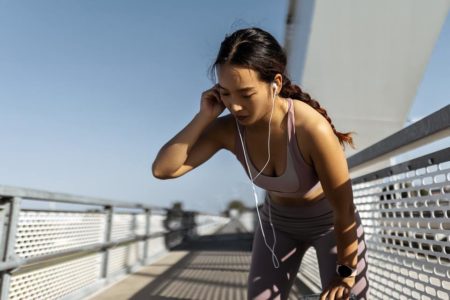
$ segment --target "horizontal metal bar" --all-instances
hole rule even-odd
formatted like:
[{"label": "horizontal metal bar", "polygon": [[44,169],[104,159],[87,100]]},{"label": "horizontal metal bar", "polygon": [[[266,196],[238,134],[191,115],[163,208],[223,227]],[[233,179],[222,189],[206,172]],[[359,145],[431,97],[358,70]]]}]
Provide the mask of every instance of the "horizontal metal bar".
[{"label": "horizontal metal bar", "polygon": [[132,203],[92,197],[81,196],[63,193],[58,193],[39,190],[33,189],[0,185],[0,197],[20,197],[28,199],[48,201],[89,205],[111,206],[128,208],[151,209],[155,209],[168,210],[168,208],[160,207],[156,206],[152,206],[142,203]]},{"label": "horizontal metal bar", "polygon": [[13,271],[16,271],[23,266],[35,263],[39,263],[53,259],[73,254],[87,252],[91,252],[100,251],[109,248],[113,248],[127,243],[139,241],[171,234],[171,233],[179,231],[187,230],[190,228],[188,227],[178,229],[174,230],[165,232],[158,232],[147,235],[136,235],[132,237],[109,242],[102,243],[98,243],[65,250],[55,253],[34,257],[23,259],[17,259],[0,263],[0,272],[7,270],[16,269]]},{"label": "horizontal metal bar", "polygon": [[351,180],[353,184],[357,184],[363,182],[370,181],[375,179],[382,178],[401,173],[422,168],[434,164],[438,164],[450,160],[450,147],[436,151],[432,153],[427,154],[417,158],[391,166],[381,169],[371,173],[365,174],[356,178]]},{"label": "horizontal metal bar", "polygon": [[358,152],[347,159],[348,165],[350,169],[395,150],[401,147],[422,139],[437,132],[450,128],[450,104],[441,109],[400,130],[372,145]]},{"label": "horizontal metal bar", "polygon": [[[93,213],[104,214],[107,212],[104,210],[100,210],[102,209],[96,210],[75,210],[59,209],[55,209],[25,208],[21,208],[21,211],[28,212],[56,212],[61,213],[59,212],[66,213]],[[114,212],[114,214],[119,215],[123,214],[126,215],[134,215],[145,214],[144,210],[141,212]],[[157,211],[154,215],[162,214],[166,214],[161,211]],[[153,215],[153,210],[152,213]]]},{"label": "horizontal metal bar", "polygon": [[[158,210],[166,212],[172,210],[169,208],[159,206],[149,205],[144,203],[119,201],[107,199],[91,197],[46,191],[12,186],[0,185],[0,199],[3,197],[21,197],[25,199],[53,202],[65,203],[80,204],[94,206],[111,206],[125,208],[146,209],[150,209],[154,212]],[[221,216],[221,213],[216,214],[208,212],[196,211],[192,211],[198,215],[217,216]],[[188,210],[183,212],[189,212]]]}]

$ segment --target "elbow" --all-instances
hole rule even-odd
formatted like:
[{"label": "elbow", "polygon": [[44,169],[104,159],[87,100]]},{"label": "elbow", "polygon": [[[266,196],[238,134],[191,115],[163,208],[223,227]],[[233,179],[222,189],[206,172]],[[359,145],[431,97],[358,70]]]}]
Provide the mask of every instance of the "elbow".
[{"label": "elbow", "polygon": [[154,177],[161,180],[169,179],[169,177],[167,176],[165,176],[161,174],[156,172],[152,172],[153,177]]},{"label": "elbow", "polygon": [[166,171],[161,170],[161,168],[157,168],[154,163],[152,166],[152,174],[155,178],[163,180],[172,179],[173,179],[178,177],[182,175],[177,171],[173,172],[170,171],[170,172],[166,170]]},{"label": "elbow", "polygon": [[155,162],[152,165],[152,173],[153,177],[163,180],[168,179],[171,177],[169,176],[157,168]]}]

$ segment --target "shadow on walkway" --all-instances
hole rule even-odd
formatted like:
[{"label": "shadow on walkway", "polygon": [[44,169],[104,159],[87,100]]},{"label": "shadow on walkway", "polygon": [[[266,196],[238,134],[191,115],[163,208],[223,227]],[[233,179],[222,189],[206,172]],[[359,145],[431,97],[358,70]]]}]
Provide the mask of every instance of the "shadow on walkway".
[{"label": "shadow on walkway", "polygon": [[[214,235],[204,236],[185,242],[172,249],[168,255],[132,274],[94,299],[98,300],[111,299],[117,300],[121,299],[144,300],[188,299],[223,300],[246,300],[247,279],[251,258],[251,250],[253,238],[253,233],[230,233],[225,226]],[[298,299],[298,295],[312,293],[298,278],[292,288],[289,299]],[[237,224],[227,224],[232,227]]]}]

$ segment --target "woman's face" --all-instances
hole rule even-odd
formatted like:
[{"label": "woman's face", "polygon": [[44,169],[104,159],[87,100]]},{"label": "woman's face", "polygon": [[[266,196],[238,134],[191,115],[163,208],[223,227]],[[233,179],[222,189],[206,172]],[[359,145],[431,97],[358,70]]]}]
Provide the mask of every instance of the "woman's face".
[{"label": "woman's face", "polygon": [[[219,85],[219,91],[221,99],[224,104],[228,109],[237,119],[241,124],[251,124],[263,117],[271,106],[271,97],[268,83],[258,80],[257,73],[253,70],[244,67],[232,66],[227,64],[217,66]],[[246,118],[240,118],[240,116],[244,116]]]}]

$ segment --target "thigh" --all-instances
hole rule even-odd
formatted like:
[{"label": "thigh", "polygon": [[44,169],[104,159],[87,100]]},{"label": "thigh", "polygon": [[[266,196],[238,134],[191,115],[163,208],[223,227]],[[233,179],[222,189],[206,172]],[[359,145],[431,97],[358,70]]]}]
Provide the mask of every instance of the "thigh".
[{"label": "thigh", "polygon": [[[331,283],[332,279],[336,276],[337,250],[335,231],[333,230],[312,242],[312,244],[316,251],[319,266],[322,289],[326,287]],[[366,300],[368,296],[368,292],[369,284],[367,276],[367,270],[368,266],[367,261],[367,247],[365,241],[363,226],[362,226],[359,214],[356,210],[355,216],[357,225],[358,246],[357,261],[357,275],[355,280],[355,284],[352,289],[351,292],[355,294],[359,300]]]},{"label": "thigh", "polygon": [[266,246],[261,230],[260,225],[258,221],[254,235],[250,269],[248,279],[247,299],[251,300],[274,299],[284,300],[288,298],[289,293],[298,271],[302,257],[306,250],[306,246],[298,245],[298,241],[294,239],[284,232],[276,229],[276,224],[274,224],[275,236],[276,243],[273,251],[278,259],[278,264],[272,256],[272,252],[269,248],[273,249],[274,238],[272,228],[269,223],[263,222],[263,228],[267,243],[269,247]]}]

